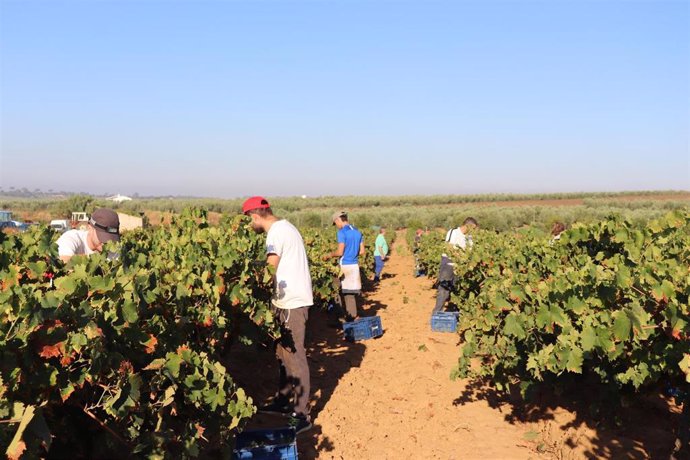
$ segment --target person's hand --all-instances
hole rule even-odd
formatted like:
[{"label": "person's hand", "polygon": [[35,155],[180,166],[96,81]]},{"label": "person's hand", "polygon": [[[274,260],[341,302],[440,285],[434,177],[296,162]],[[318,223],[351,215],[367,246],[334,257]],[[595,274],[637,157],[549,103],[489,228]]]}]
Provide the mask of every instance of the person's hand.
[{"label": "person's hand", "polygon": [[322,258],[323,261],[328,261],[331,257],[331,255],[329,254],[325,255]]}]

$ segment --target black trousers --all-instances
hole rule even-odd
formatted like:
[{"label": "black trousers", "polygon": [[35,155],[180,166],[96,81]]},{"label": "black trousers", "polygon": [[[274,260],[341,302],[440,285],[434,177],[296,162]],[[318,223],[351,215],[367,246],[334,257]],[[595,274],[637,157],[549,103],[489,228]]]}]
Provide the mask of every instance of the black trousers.
[{"label": "black trousers", "polygon": [[449,258],[444,256],[442,256],[439,272],[439,278],[436,303],[432,313],[436,313],[442,310],[446,302],[449,298],[456,279],[454,271]]}]

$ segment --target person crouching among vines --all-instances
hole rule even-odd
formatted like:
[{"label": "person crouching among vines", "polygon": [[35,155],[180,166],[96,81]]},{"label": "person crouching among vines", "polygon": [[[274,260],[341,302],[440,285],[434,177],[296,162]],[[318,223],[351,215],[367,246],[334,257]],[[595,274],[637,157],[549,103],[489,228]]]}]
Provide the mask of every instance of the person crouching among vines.
[{"label": "person crouching among vines", "polygon": [[[105,208],[101,208],[94,211],[91,216],[88,223],[88,230],[83,230],[73,229],[62,234],[57,240],[58,250],[58,255],[63,262],[68,262],[74,255],[90,255],[97,252],[101,252],[105,243],[112,241],[116,242],[120,240],[120,235],[119,230],[120,224],[118,215],[115,211]],[[109,254],[109,258],[114,258],[114,255]]]},{"label": "person crouching among vines", "polygon": [[[455,283],[454,264],[446,253],[443,253],[441,259],[438,282],[438,287],[436,303],[433,309],[432,314],[436,313],[442,310],[446,301],[448,300]],[[464,220],[462,225],[449,230],[446,235],[445,241],[450,248],[459,248],[464,250],[468,247],[472,247],[472,239],[469,233],[471,230],[479,227],[477,222],[473,217],[469,217]]]},{"label": "person crouching among vines", "polygon": [[552,227],[551,232],[551,237],[550,244],[552,244],[560,239],[562,233],[566,230],[566,225],[561,222],[555,222]]},{"label": "person crouching among vines", "polygon": [[251,226],[258,233],[266,233],[266,247],[267,263],[275,268],[274,289],[271,308],[281,329],[281,335],[276,344],[276,353],[279,363],[279,389],[271,402],[258,410],[262,412],[291,416],[290,422],[295,428],[297,433],[302,433],[312,428],[309,412],[310,378],[305,346],[305,333],[309,312],[309,307],[313,305],[312,285],[307,256],[302,237],[297,228],[285,219],[278,219],[273,213],[268,201],[262,197],[256,196],[245,200],[242,209],[243,213],[251,218]]}]

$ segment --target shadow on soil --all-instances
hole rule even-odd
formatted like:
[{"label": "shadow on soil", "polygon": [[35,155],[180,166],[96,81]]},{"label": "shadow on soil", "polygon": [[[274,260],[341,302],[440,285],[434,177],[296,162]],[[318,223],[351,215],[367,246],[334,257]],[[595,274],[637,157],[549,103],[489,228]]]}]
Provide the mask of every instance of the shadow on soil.
[{"label": "shadow on soil", "polygon": [[[311,381],[312,405],[310,414],[315,428],[298,436],[298,448],[300,458],[311,459],[317,457],[319,453],[332,451],[334,447],[330,438],[321,438],[322,432],[317,418],[332,396],[341,379],[349,370],[360,366],[366,349],[366,342],[349,342],[344,340],[342,331],[333,325],[334,319],[321,308],[312,307],[307,325],[306,342]],[[269,401],[277,389],[278,375],[278,364],[271,346],[236,344],[226,358],[226,364],[236,383],[243,388],[253,398],[255,405],[261,405]],[[256,414],[245,429],[268,428],[275,428],[287,425],[287,418],[265,414]],[[379,302],[358,298],[361,317],[374,316],[387,306]]]},{"label": "shadow on soil", "polygon": [[[526,439],[533,438],[535,450],[554,454],[558,458],[571,449],[577,448],[581,439],[578,430],[585,427],[597,432],[596,438],[586,440],[589,447],[584,453],[587,458],[643,459],[669,459],[673,450],[676,430],[680,417],[679,409],[662,395],[660,391],[651,396],[634,396],[624,401],[623,407],[606,409],[606,400],[612,400],[601,386],[583,380],[557,395],[553,387],[543,386],[526,401],[516,392],[506,395],[489,386],[488,381],[476,380],[469,382],[460,396],[453,402],[456,406],[483,399],[493,408],[504,413],[507,422],[539,423],[542,432],[526,434]],[[564,409],[576,415],[570,422],[557,422],[554,413]],[[676,456],[678,460],[690,456]]]}]

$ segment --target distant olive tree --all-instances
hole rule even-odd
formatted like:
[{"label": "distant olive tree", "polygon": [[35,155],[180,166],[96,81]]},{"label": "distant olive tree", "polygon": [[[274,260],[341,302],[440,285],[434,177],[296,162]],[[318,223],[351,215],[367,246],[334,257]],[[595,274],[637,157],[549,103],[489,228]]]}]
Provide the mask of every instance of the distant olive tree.
[{"label": "distant olive tree", "polygon": [[73,195],[66,200],[59,202],[57,206],[57,211],[60,216],[66,218],[71,218],[72,212],[85,212],[89,215],[95,208],[94,203],[95,201],[93,197],[89,195]]}]

